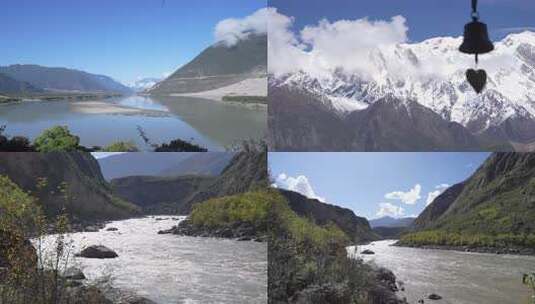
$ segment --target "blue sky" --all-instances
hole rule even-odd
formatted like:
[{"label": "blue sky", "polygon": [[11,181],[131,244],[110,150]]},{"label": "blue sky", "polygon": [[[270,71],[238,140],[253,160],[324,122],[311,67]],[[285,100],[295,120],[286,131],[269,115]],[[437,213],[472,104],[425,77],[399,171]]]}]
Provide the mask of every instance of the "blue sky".
[{"label": "blue sky", "polygon": [[163,6],[161,0],[98,0],[84,1],[62,0],[5,0],[0,2],[0,26],[2,34],[0,41],[0,66],[19,63],[74,68],[94,73],[107,75],[124,82],[130,82],[139,77],[160,77],[165,73],[173,72],[177,67],[186,63],[214,42],[214,28],[219,21],[232,17],[242,18],[267,5],[265,0],[200,0],[196,1],[166,0]]},{"label": "blue sky", "polygon": [[[399,217],[417,215],[425,208],[429,193],[435,196],[445,189],[446,184],[450,186],[466,179],[478,168],[489,155],[489,153],[269,153],[269,164],[272,176],[277,182],[280,187],[298,189],[303,193],[312,190],[313,195],[327,202],[352,209],[357,215],[375,219],[381,215],[391,215]],[[388,214],[388,212],[399,212],[396,214]],[[400,208],[404,211],[401,215]],[[379,213],[383,208],[383,213]]]},{"label": "blue sky", "polygon": [[[396,15],[401,15],[406,18],[409,29],[409,40],[416,42],[432,37],[441,36],[461,36],[464,24],[469,21],[470,7],[470,0],[376,0],[371,1],[351,0],[269,0],[269,6],[276,7],[281,14],[295,17],[295,25],[294,30],[299,30],[307,25],[316,24],[320,20],[325,18],[332,22],[342,19],[348,19],[352,20],[367,17],[372,20],[387,20]],[[483,21],[488,23],[493,39],[502,39],[505,33],[528,27],[535,29],[535,0],[480,0],[479,9]]]}]

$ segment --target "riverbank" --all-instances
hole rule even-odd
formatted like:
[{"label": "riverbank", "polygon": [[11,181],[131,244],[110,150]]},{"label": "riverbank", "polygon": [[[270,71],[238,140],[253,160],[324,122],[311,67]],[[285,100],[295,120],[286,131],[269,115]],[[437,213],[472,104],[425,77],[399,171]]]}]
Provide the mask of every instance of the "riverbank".
[{"label": "riverbank", "polygon": [[[396,276],[398,281],[403,282],[404,290],[399,290],[399,296],[407,298],[409,303],[417,303],[421,300],[438,304],[463,304],[476,303],[499,304],[509,304],[528,303],[532,291],[521,283],[523,275],[528,269],[535,269],[535,257],[531,256],[500,254],[501,255],[458,251],[454,250],[426,249],[411,247],[392,246],[396,241],[389,240],[387,241],[377,241],[367,245],[357,247],[357,256],[361,258],[366,262],[390,269]],[[440,295],[443,299],[432,301],[427,299],[432,294]],[[366,250],[368,254],[364,254]]]},{"label": "riverbank", "polygon": [[187,219],[182,221],[176,226],[172,227],[171,229],[158,231],[158,234],[171,234],[194,237],[209,237],[216,238],[233,239],[239,241],[245,241],[266,242],[268,238],[266,232],[261,232],[257,230],[255,226],[247,222],[237,222],[225,227],[218,227],[198,226],[193,224],[190,220]]},{"label": "riverbank", "polygon": [[0,95],[0,105],[5,105],[24,102],[35,102],[58,101],[74,101],[95,100],[97,101],[121,97],[124,95],[120,94],[115,94],[111,93],[107,94],[92,93],[88,94],[80,93],[66,93],[62,94],[58,93],[59,94],[41,95],[35,95],[13,96],[6,96]]},{"label": "riverbank", "polygon": [[[249,96],[253,99],[257,99],[261,96],[268,96],[268,91],[267,78],[253,78],[251,79],[247,79],[231,85],[218,89],[194,93],[170,94],[170,96],[179,97],[194,97],[208,99],[217,101],[236,102],[240,102],[234,97],[240,97],[240,99],[244,99]],[[255,104],[263,104],[260,102],[255,102]]]},{"label": "riverbank", "polygon": [[391,246],[425,249],[447,250],[465,252],[496,254],[500,255],[503,254],[516,255],[531,256],[535,256],[535,248],[509,247],[480,247],[462,246],[440,245],[425,245],[403,244],[398,241]]}]

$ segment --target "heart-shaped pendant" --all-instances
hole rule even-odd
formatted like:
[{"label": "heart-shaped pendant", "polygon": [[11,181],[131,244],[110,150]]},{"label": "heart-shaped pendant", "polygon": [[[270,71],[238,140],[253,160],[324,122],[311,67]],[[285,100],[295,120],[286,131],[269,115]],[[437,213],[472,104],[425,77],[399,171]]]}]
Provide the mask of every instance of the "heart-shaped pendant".
[{"label": "heart-shaped pendant", "polygon": [[468,81],[477,93],[478,94],[480,94],[483,90],[486,84],[487,80],[487,74],[485,70],[480,70],[468,69],[466,72],[466,76]]}]

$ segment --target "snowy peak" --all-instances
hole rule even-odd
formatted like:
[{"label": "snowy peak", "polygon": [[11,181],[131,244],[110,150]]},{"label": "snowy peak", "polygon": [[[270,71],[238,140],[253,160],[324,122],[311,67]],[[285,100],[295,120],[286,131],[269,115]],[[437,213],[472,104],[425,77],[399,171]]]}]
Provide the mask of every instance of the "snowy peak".
[{"label": "snowy peak", "polygon": [[158,78],[140,78],[129,85],[133,90],[137,92],[141,92],[151,88],[158,83],[162,79]]},{"label": "snowy peak", "polygon": [[458,122],[474,133],[481,133],[491,127],[498,126],[510,118],[521,117],[535,120],[535,32],[526,31],[522,33],[512,34],[495,43],[496,48],[494,52],[480,56],[479,68],[485,69],[488,74],[488,84],[483,94],[477,96],[465,79],[465,71],[475,66],[473,57],[459,52],[458,48],[462,41],[462,37],[439,37],[412,44],[407,43],[382,46],[373,49],[368,52],[366,64],[359,69],[349,70],[343,67],[337,67],[326,73],[318,73],[314,71],[302,71],[286,75],[270,80],[270,86],[283,86],[306,91],[315,95],[339,115],[346,115],[351,112],[363,110],[384,96],[391,95],[402,101],[411,99],[432,110],[448,121]]}]

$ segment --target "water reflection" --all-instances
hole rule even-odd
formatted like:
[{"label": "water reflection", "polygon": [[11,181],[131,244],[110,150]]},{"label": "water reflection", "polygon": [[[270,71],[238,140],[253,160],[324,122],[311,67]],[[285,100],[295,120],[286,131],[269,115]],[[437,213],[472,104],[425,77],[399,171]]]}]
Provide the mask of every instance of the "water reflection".
[{"label": "water reflection", "polygon": [[264,137],[267,127],[267,111],[265,107],[254,108],[194,98],[133,96],[100,102],[70,102],[64,101],[42,102],[29,102],[0,106],[0,125],[7,125],[7,133],[11,135],[23,135],[33,139],[45,129],[57,125],[67,125],[74,134],[80,136],[82,146],[104,146],[117,141],[133,141],[142,149],[149,149],[138,134],[138,126],[142,127],[153,142],[160,143],[179,138],[193,141],[212,150],[222,150],[245,139],[260,139]]}]

